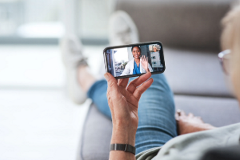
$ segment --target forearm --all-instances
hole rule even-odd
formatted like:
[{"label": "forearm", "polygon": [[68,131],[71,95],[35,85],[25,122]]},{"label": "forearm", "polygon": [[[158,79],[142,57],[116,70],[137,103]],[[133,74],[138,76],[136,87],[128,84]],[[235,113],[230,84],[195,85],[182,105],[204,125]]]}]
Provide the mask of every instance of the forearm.
[{"label": "forearm", "polygon": [[[111,144],[117,143],[118,144],[129,144],[133,146],[135,146],[135,133],[130,131],[131,130],[127,129],[114,128],[113,131],[111,140]],[[113,150],[115,151],[110,151],[110,160],[135,160],[135,155],[129,152],[121,151],[117,151]]]}]

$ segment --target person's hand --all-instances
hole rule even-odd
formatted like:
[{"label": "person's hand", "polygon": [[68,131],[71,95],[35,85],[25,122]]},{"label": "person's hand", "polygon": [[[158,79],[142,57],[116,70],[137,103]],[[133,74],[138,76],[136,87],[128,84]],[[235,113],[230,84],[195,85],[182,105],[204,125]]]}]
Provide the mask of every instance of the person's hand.
[{"label": "person's hand", "polygon": [[194,116],[192,113],[189,113],[187,116],[186,113],[184,111],[178,110],[175,115],[175,117],[177,122],[178,130],[178,134],[181,135],[185,134],[190,133],[201,131],[208,130],[216,128],[215,127],[207,123],[204,123],[201,117]]},{"label": "person's hand", "polygon": [[111,74],[107,73],[104,75],[108,83],[108,87],[107,94],[108,102],[112,115],[113,130],[111,143],[118,143],[129,144],[134,146],[135,144],[135,135],[137,130],[138,124],[138,104],[141,96],[143,92],[144,92],[150,87],[153,82],[153,79],[149,77],[151,77],[151,73],[147,73],[141,76],[134,80],[127,86],[129,79],[130,78],[121,79],[117,81]]},{"label": "person's hand", "polygon": [[149,72],[148,65],[148,56],[147,58],[144,54],[140,59],[141,59],[141,63],[143,67],[146,71],[147,72]]}]

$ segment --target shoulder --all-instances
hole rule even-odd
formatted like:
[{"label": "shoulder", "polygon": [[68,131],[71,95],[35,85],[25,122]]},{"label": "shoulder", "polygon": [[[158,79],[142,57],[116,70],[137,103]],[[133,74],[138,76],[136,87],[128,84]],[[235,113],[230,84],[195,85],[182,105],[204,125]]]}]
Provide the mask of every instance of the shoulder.
[{"label": "shoulder", "polygon": [[127,65],[131,65],[134,64],[134,59],[133,59],[129,61],[128,61]]}]

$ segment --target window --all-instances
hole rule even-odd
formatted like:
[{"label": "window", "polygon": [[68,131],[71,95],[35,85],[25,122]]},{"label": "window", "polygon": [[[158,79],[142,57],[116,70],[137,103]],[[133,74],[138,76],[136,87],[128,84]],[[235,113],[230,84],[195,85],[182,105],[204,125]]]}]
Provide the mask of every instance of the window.
[{"label": "window", "polygon": [[[64,15],[64,4],[66,0],[0,0],[0,43],[22,43],[26,44],[31,43],[58,44],[58,40],[64,33],[64,28],[65,26],[63,21]],[[108,19],[110,15],[111,5],[109,4],[113,1],[105,0],[72,0],[76,3],[77,9],[77,16],[76,20],[79,27],[78,32],[82,39],[87,43],[98,42],[106,44],[107,42],[107,31]]]},{"label": "window", "polygon": [[106,39],[108,36],[108,29],[107,31],[108,25],[108,20],[112,9],[111,2],[113,1],[107,0],[81,0],[80,4],[80,29],[79,31],[81,36],[83,36],[83,38],[87,38],[94,37],[98,39]]}]

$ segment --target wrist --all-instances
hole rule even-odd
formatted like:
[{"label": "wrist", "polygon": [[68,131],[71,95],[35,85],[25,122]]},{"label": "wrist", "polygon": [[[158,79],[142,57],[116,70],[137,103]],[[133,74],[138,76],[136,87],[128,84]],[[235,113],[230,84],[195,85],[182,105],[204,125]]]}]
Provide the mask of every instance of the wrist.
[{"label": "wrist", "polygon": [[143,69],[147,70],[146,71],[146,72],[150,72],[149,68],[147,67]]},{"label": "wrist", "polygon": [[113,127],[111,142],[111,144],[117,143],[120,144],[129,144],[133,146],[135,146],[135,139],[136,131],[132,130],[129,128],[117,128]]}]

